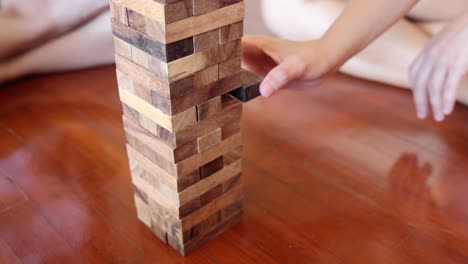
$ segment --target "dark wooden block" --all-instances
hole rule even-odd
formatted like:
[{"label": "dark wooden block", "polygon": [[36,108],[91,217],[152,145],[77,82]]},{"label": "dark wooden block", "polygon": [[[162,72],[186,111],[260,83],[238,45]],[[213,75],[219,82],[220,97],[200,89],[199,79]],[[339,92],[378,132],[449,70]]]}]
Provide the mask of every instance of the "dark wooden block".
[{"label": "dark wooden block", "polygon": [[203,179],[210,176],[211,175],[222,169],[224,167],[224,163],[223,158],[222,156],[206,164],[200,168],[200,178]]},{"label": "dark wooden block", "polygon": [[241,79],[242,85],[241,87],[229,93],[233,96],[243,102],[247,102],[261,95],[259,89],[261,81],[261,78],[257,77],[257,76],[252,74],[245,71],[243,71],[241,75]]},{"label": "dark wooden block", "polygon": [[129,27],[113,19],[112,22],[112,28],[114,36],[138,48],[161,61],[165,62],[169,62],[185,57],[194,53],[193,37],[185,39],[168,44],[164,44],[158,41],[151,38],[145,34],[131,27]]}]

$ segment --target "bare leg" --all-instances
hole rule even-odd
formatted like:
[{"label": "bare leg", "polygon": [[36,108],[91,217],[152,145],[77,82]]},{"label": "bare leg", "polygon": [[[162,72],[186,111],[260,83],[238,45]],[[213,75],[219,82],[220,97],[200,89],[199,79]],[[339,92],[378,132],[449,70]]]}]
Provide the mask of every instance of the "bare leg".
[{"label": "bare leg", "polygon": [[68,34],[47,43],[33,50],[12,58],[6,62],[0,63],[0,83],[13,80],[29,74],[45,73],[57,71],[62,71],[78,69],[113,63],[114,59],[114,55],[109,12],[105,12],[87,24]]},{"label": "bare leg", "polygon": [[[340,70],[344,73],[361,78],[390,84],[402,87],[409,87],[408,75],[407,71],[411,63],[428,40],[429,36],[418,27],[405,20],[401,20],[389,30],[364,50],[345,64]],[[279,0],[274,6],[267,3],[269,11],[265,14],[266,22],[274,33],[280,37],[293,40],[302,41],[320,38],[341,13],[344,9],[346,5],[345,1],[335,0],[298,1],[294,4],[285,1]],[[283,12],[282,21],[278,21],[278,12]],[[284,16],[284,10],[292,9],[288,16]],[[282,7],[280,3],[285,4]]]},{"label": "bare leg", "polygon": [[73,29],[102,12],[108,5],[107,0],[70,0],[66,1],[60,0],[3,0],[0,15],[0,60],[44,43],[50,39],[65,33]]},{"label": "bare leg", "polygon": [[[374,42],[346,63],[340,70],[345,73],[356,77],[389,84],[409,89],[408,70],[410,65],[429,40],[432,35],[426,31],[436,31],[435,27],[422,28],[406,19],[402,19]],[[269,1],[265,1],[263,6],[265,21],[269,28],[276,36],[292,40],[301,41],[320,38],[346,7],[346,2],[338,0],[276,0],[274,5]],[[462,102],[468,104],[467,95]]]}]

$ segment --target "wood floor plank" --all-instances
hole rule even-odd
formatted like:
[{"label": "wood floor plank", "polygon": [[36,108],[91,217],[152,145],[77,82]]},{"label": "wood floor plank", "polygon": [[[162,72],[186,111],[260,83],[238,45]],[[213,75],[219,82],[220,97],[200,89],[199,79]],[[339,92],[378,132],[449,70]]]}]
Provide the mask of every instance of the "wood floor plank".
[{"label": "wood floor plank", "polygon": [[286,89],[270,99],[259,98],[244,105],[242,128],[244,151],[243,179],[246,205],[242,221],[185,259],[160,241],[136,216],[122,124],[122,111],[117,92],[114,66],[83,71],[31,78],[0,89],[0,208],[11,208],[0,214],[0,263],[82,262],[167,263],[404,263],[465,263],[468,259],[468,209],[466,205],[468,142],[467,108],[458,107],[455,112],[446,122],[418,121],[414,116],[410,92],[341,76],[329,78],[313,89]]}]

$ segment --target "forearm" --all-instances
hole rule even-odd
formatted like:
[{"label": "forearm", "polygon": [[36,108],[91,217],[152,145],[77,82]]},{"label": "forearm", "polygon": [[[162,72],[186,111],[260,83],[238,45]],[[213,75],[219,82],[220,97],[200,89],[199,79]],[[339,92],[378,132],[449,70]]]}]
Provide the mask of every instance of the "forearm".
[{"label": "forearm", "polygon": [[353,56],[358,53],[405,15],[419,0],[351,0],[342,14],[329,29],[320,41],[324,47],[325,54],[330,69],[336,69]]}]

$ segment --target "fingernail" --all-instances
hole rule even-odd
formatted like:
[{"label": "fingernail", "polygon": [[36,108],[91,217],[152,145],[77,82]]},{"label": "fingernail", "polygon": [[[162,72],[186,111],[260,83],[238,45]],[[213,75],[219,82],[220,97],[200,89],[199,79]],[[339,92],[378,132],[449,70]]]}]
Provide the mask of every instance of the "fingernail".
[{"label": "fingernail", "polygon": [[444,120],[444,116],[441,114],[436,114],[435,116],[435,120],[438,122],[442,122]]},{"label": "fingernail", "polygon": [[422,120],[426,118],[426,113],[421,111],[417,113],[417,117]]},{"label": "fingernail", "polygon": [[269,87],[269,85],[265,83],[262,83],[260,88],[260,92],[263,97],[270,97],[272,94],[273,93],[273,89]]}]

